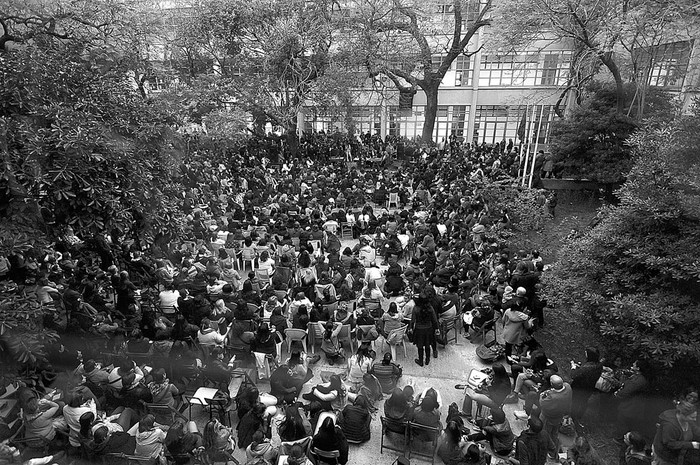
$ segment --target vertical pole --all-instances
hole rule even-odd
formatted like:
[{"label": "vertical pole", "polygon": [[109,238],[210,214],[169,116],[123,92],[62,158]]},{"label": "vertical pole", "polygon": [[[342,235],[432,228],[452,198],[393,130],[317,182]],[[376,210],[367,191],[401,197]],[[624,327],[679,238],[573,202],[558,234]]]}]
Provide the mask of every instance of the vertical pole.
[{"label": "vertical pole", "polygon": [[533,127],[533,122],[535,117],[536,105],[533,105],[532,114],[528,123],[527,130],[527,135],[525,143],[525,147],[526,153],[523,168],[523,176],[521,182],[521,186],[525,186],[526,182],[528,167],[530,152],[529,148],[531,144],[530,139],[531,134]]},{"label": "vertical pole", "polygon": [[541,128],[543,116],[544,104],[541,107],[540,115],[539,119],[537,132],[535,136],[535,144],[533,156],[532,161],[532,169],[530,175],[528,188],[532,188],[533,177],[534,175],[535,165],[537,154],[539,136]]}]

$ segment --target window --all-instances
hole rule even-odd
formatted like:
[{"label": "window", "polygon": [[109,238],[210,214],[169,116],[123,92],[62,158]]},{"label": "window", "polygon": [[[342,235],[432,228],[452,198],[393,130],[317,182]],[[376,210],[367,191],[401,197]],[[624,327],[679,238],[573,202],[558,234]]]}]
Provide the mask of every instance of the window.
[{"label": "window", "polygon": [[473,62],[472,57],[468,57],[463,55],[461,55],[456,58],[455,63],[455,86],[460,87],[468,87],[472,86],[473,66]]},{"label": "window", "polygon": [[[453,129],[458,136],[463,136],[464,132],[465,124],[468,119],[469,106],[463,105],[444,105],[438,107],[433,135],[433,139],[437,141],[448,138]],[[402,136],[412,139],[421,135],[425,119],[425,106],[415,106],[412,112],[403,114],[396,106],[389,107],[388,134],[394,136]]]},{"label": "window", "polygon": [[692,47],[692,41],[683,41],[666,44],[647,50],[647,54],[652,54],[651,60],[652,64],[649,73],[649,84],[653,86],[667,87],[680,89],[683,85],[684,79],[688,69],[690,54]]},{"label": "window", "polygon": [[496,106],[484,105],[476,107],[473,140],[478,143],[494,144],[505,140],[507,143],[510,139],[516,144],[521,142],[518,136],[518,132],[523,120],[523,114],[525,114],[525,139],[531,140],[537,132],[538,144],[547,144],[549,129],[554,116],[553,106],[545,105],[543,109],[541,105],[535,106],[533,112],[533,106],[518,105],[510,106]]},{"label": "window", "polygon": [[552,86],[565,84],[570,64],[571,52],[567,51],[562,51],[543,55],[536,53],[525,53],[514,55],[484,55],[481,60],[480,66],[479,85],[484,87],[513,86],[532,86],[543,85]]},{"label": "window", "polygon": [[437,9],[437,13],[442,14],[453,14],[454,12],[454,3],[448,0],[441,0],[438,2]]}]

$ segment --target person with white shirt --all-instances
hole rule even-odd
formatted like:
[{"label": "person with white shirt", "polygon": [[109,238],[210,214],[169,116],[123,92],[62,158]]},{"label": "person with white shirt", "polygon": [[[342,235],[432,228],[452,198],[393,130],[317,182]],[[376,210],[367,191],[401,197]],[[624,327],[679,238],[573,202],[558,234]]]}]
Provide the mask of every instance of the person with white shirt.
[{"label": "person with white shirt", "polygon": [[302,291],[296,294],[294,299],[289,306],[289,318],[293,317],[297,313],[300,306],[305,305],[307,309],[312,308],[313,304],[306,296]]},{"label": "person with white shirt", "polygon": [[178,300],[181,296],[179,292],[172,283],[166,287],[167,288],[159,293],[160,308],[162,313],[169,314],[175,314],[178,307]]},{"label": "person with white shirt", "polygon": [[230,330],[230,326],[224,334],[222,334],[218,331],[218,324],[209,320],[208,318],[203,318],[200,331],[197,334],[198,343],[203,346],[223,346],[223,345]]}]

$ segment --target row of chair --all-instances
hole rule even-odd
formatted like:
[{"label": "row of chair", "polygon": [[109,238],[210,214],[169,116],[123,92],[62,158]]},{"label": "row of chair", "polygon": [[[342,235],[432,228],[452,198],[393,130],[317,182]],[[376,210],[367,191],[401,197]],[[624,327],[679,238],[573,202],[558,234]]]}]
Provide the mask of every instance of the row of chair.
[{"label": "row of chair", "polygon": [[[404,454],[410,459],[412,455],[428,459],[434,464],[440,430],[437,428],[423,425],[408,421],[392,419],[381,416],[382,432],[380,447],[380,454],[383,454],[383,448]],[[398,444],[384,440],[390,434],[403,437],[403,444]]]}]

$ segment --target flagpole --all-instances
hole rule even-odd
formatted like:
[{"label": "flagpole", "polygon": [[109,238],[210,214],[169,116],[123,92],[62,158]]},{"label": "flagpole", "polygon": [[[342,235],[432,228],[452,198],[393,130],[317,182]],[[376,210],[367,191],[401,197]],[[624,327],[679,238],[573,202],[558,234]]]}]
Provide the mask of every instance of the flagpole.
[{"label": "flagpole", "polygon": [[541,129],[543,115],[544,105],[541,105],[541,110],[538,124],[537,133],[535,136],[535,143],[534,152],[532,160],[532,169],[530,175],[528,188],[532,188],[532,185],[535,167],[538,146],[539,136]]}]

